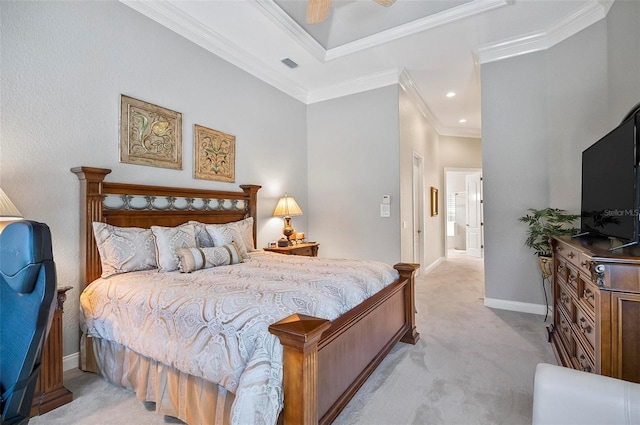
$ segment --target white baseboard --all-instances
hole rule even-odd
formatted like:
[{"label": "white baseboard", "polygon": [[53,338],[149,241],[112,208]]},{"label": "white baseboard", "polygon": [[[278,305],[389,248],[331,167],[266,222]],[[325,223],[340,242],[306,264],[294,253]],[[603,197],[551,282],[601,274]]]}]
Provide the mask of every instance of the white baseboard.
[{"label": "white baseboard", "polygon": [[67,371],[72,369],[79,368],[79,364],[80,356],[79,352],[77,352],[63,357],[63,371]]},{"label": "white baseboard", "polygon": [[[527,303],[500,299],[484,298],[484,304],[486,307],[519,312],[541,315],[545,315],[547,309],[546,305]],[[549,307],[549,311],[551,312],[551,307]]]},{"label": "white baseboard", "polygon": [[423,274],[427,274],[434,270],[435,268],[445,261],[445,257],[441,257],[428,266],[425,267],[421,270],[425,273]]}]

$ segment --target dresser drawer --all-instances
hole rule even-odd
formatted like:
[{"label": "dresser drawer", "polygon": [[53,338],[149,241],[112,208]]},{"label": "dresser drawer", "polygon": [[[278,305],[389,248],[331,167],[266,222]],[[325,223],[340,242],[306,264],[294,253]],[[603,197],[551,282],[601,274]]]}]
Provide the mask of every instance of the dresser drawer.
[{"label": "dresser drawer", "polygon": [[573,290],[570,290],[566,284],[559,282],[559,292],[558,297],[559,305],[564,308],[568,316],[571,317],[572,307],[572,296]]},{"label": "dresser drawer", "polygon": [[588,343],[592,357],[596,346],[596,337],[595,326],[591,318],[585,314],[585,313],[582,309],[578,308],[576,310],[576,332],[584,336],[584,340]]},{"label": "dresser drawer", "polygon": [[582,345],[578,340],[574,339],[575,356],[572,360],[574,368],[581,370],[585,372],[595,373],[595,368],[592,360],[587,352]]},{"label": "dresser drawer", "polygon": [[579,281],[581,275],[578,270],[575,266],[571,264],[567,264],[567,276],[566,281],[569,286],[574,290],[573,294],[578,295]]},{"label": "dresser drawer", "polygon": [[556,256],[555,261],[555,276],[565,281],[566,281],[568,273],[567,261],[564,257]]},{"label": "dresser drawer", "polygon": [[583,253],[580,253],[578,266],[581,272],[585,274],[587,276],[591,276],[591,265],[592,261],[590,257]]},{"label": "dresser drawer", "polygon": [[581,279],[581,289],[578,293],[578,297],[582,306],[584,307],[587,312],[591,317],[595,317],[595,308],[598,302],[597,298],[599,298],[599,291],[595,285],[589,280]]},{"label": "dresser drawer", "polygon": [[564,310],[565,309],[559,309],[558,316],[559,323],[558,330],[559,328],[559,333],[567,351],[569,352],[573,351],[569,349],[572,340],[571,331],[572,327],[571,322],[568,318],[568,316]]},{"label": "dresser drawer", "polygon": [[562,257],[575,266],[580,267],[581,262],[583,259],[583,254],[578,250],[573,247],[572,246],[558,240],[558,243],[555,252]]}]

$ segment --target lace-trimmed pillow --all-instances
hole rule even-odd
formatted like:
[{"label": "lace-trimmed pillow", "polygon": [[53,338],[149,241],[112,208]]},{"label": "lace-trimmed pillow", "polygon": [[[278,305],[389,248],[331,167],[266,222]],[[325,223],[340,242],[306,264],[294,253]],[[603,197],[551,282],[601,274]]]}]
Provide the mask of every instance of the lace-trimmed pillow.
[{"label": "lace-trimmed pillow", "polygon": [[102,265],[102,278],[106,278],[112,275],[123,273],[157,268],[155,241],[152,230],[132,227],[119,227],[100,222],[93,222],[93,229]]},{"label": "lace-trimmed pillow", "polygon": [[179,226],[173,227],[151,226],[151,230],[155,238],[156,253],[159,270],[165,272],[173,271],[178,269],[179,259],[176,251],[181,248],[189,248],[196,247],[195,229],[193,224],[184,224]]},{"label": "lace-trimmed pillow", "polygon": [[184,273],[189,273],[197,270],[226,265],[236,264],[243,262],[239,252],[238,247],[234,242],[220,247],[196,248],[181,248],[176,251],[179,259],[179,270]]}]

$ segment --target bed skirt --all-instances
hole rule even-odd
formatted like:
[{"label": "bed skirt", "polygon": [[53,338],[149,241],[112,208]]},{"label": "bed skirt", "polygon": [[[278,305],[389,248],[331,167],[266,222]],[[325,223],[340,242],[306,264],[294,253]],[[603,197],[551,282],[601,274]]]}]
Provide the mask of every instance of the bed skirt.
[{"label": "bed skirt", "polygon": [[92,337],[94,353],[98,371],[103,377],[114,385],[133,390],[140,401],[154,402],[156,413],[178,418],[190,425],[230,425],[231,410],[235,395],[222,387],[205,380],[185,373],[140,355],[117,343]]}]

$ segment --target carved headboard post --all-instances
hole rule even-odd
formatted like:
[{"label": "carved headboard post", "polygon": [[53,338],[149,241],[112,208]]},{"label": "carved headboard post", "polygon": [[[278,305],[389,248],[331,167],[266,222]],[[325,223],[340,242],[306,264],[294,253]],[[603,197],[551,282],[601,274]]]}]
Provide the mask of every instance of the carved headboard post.
[{"label": "carved headboard post", "polygon": [[257,193],[261,186],[259,185],[240,185],[240,188],[248,195],[250,199],[249,204],[249,209],[247,212],[248,216],[254,217],[253,234],[254,244],[254,248],[258,247],[257,246]]},{"label": "carved headboard post", "polygon": [[93,231],[92,224],[95,221],[103,221],[102,213],[103,193],[103,182],[106,175],[112,172],[110,169],[87,167],[77,167],[70,170],[77,175],[80,182],[80,258],[82,259],[80,269],[83,280],[82,284],[82,288],[97,278],[101,275],[101,265],[95,239],[91,236]]}]

